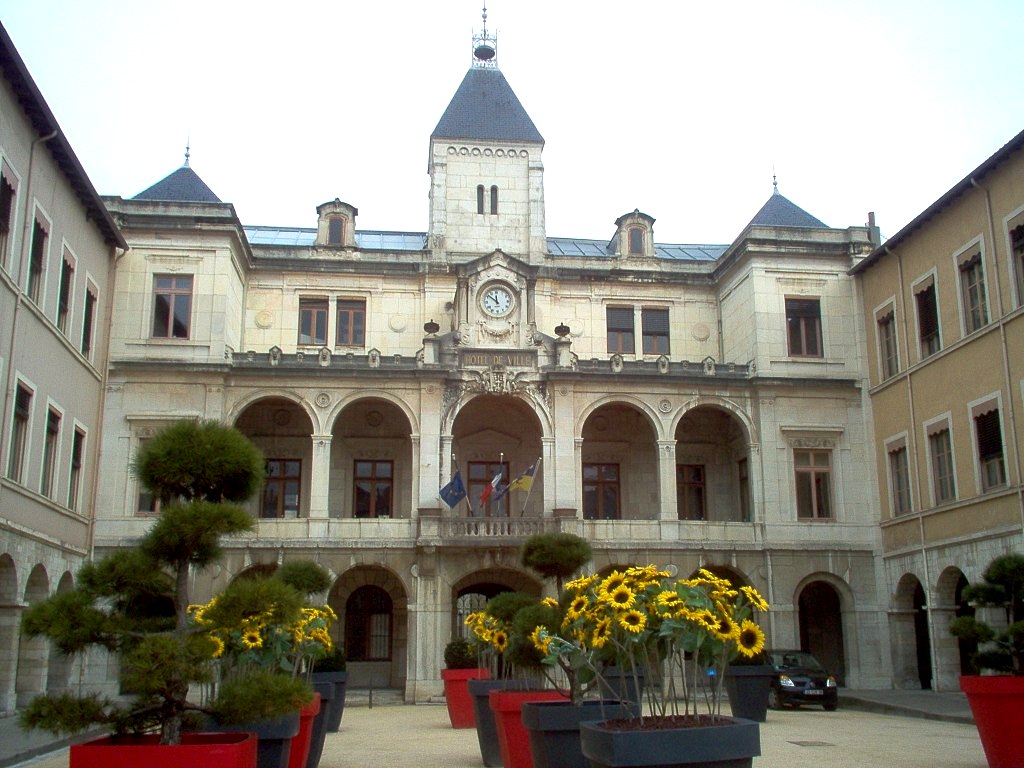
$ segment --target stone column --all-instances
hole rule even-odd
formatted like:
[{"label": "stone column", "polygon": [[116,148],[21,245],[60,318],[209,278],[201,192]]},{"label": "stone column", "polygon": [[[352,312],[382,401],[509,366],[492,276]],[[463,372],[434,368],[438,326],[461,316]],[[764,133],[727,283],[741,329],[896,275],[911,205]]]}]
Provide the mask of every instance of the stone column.
[{"label": "stone column", "polygon": [[329,496],[332,436],[328,434],[313,434],[311,438],[311,457],[309,518],[329,518]]},{"label": "stone column", "polygon": [[15,676],[17,668],[17,659],[20,621],[23,608],[19,605],[5,605],[0,608],[0,711],[9,712],[15,708]]},{"label": "stone column", "polygon": [[659,503],[659,520],[678,520],[676,470],[676,440],[657,440],[658,456]]},{"label": "stone column", "polygon": [[[542,517],[549,518],[554,516],[554,509],[558,506],[556,496],[556,485],[553,483],[543,482]],[[541,437],[542,460],[538,473],[543,473],[546,467],[555,467],[555,457],[556,453],[555,446],[555,437]],[[534,490],[538,490],[535,485]]]}]

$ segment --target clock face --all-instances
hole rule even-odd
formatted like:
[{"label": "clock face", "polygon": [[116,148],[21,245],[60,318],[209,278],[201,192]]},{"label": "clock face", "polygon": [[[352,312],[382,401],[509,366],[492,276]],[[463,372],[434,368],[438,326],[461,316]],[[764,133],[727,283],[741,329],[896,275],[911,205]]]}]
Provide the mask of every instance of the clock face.
[{"label": "clock face", "polygon": [[487,289],[483,295],[482,300],[482,306],[485,312],[494,317],[500,317],[508,314],[511,310],[513,306],[513,298],[510,292],[506,288],[499,286],[494,286]]}]

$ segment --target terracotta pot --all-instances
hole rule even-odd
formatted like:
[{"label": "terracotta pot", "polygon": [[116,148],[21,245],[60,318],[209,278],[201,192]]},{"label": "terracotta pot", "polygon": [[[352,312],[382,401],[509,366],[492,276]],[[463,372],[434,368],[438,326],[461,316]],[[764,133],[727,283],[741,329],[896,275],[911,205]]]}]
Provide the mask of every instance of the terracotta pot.
[{"label": "terracotta pot", "polygon": [[214,765],[218,768],[255,768],[257,757],[257,739],[252,733],[184,733],[181,745],[159,745],[159,735],[123,736],[108,736],[70,746],[69,768],[131,768],[138,765],[147,768],[195,768],[199,766]]},{"label": "terracotta pot", "polygon": [[524,703],[529,702],[566,700],[564,695],[555,690],[501,690],[491,691],[489,695],[490,706],[495,714],[502,768],[534,768],[530,749],[529,734],[522,723],[521,708]]},{"label": "terracotta pot", "polygon": [[1000,676],[961,676],[960,687],[967,696],[988,764],[990,768],[1015,768],[1020,766],[1024,749],[1024,730],[1021,726],[1024,721],[1024,677]]},{"label": "terracotta pot", "polygon": [[476,724],[472,698],[469,693],[468,686],[468,681],[472,679],[489,679],[489,670],[485,668],[471,668],[469,669],[441,669],[441,675],[444,685],[446,704],[450,722],[453,728],[474,728]]},{"label": "terracotta pot", "polygon": [[288,768],[305,768],[309,755],[314,718],[320,712],[321,706],[320,694],[314,692],[312,701],[299,712],[299,731],[293,739],[288,761]]},{"label": "terracotta pot", "polygon": [[715,725],[677,728],[616,730],[601,722],[583,722],[580,727],[582,749],[592,768],[698,768],[752,768],[754,756],[760,755],[759,724],[755,722],[738,718],[721,718],[722,723]]}]

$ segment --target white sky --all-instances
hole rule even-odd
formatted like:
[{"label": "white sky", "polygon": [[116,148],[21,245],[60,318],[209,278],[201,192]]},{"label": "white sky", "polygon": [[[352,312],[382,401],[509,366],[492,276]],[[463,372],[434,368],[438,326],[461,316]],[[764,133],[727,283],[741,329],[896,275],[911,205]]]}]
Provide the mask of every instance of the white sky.
[{"label": "white sky", "polygon": [[[861,226],[872,209],[885,236],[890,236],[1024,128],[1020,30],[1024,25],[1024,4],[1018,0],[780,0],[765,2],[490,0],[488,28],[498,32],[498,64],[543,136],[548,236],[611,238],[617,216],[637,208],[657,218],[655,240],[673,243],[730,243],[770,195],[773,168],[782,194],[832,227]],[[248,224],[315,226],[317,204],[339,197],[359,208],[358,228],[426,231],[428,138],[470,65],[471,32],[480,27],[481,0],[230,1],[224,0],[0,0],[0,17],[99,193],[131,197],[182,165],[185,140],[191,139],[191,167]]]}]

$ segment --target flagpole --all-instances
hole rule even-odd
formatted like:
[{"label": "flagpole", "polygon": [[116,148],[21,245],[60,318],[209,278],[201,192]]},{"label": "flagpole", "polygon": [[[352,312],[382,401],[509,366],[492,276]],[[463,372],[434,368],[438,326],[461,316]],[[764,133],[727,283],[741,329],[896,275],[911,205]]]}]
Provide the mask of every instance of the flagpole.
[{"label": "flagpole", "polygon": [[542,457],[539,457],[536,464],[536,469],[534,473],[532,481],[522,508],[521,510],[520,517],[524,517],[526,508],[528,504],[532,491],[534,485],[541,468]]}]

